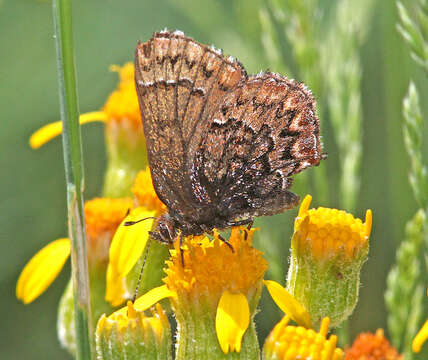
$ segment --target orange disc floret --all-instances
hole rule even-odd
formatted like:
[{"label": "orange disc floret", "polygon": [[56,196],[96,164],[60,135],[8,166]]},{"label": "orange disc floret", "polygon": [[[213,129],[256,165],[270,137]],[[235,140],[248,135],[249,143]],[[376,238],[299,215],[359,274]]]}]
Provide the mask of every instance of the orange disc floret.
[{"label": "orange disc floret", "polygon": [[302,203],[299,214],[295,222],[295,233],[299,233],[297,245],[300,251],[309,250],[316,259],[335,257],[340,253],[344,253],[347,259],[351,259],[359,255],[361,249],[368,249],[368,241],[371,228],[371,210],[367,211],[365,224],[361,220],[342,210],[320,207],[316,209],[308,209],[311,200],[311,196],[307,196]]},{"label": "orange disc floret", "polygon": [[131,63],[126,63],[123,67],[117,66],[111,66],[111,70],[119,73],[120,81],[117,89],[113,92],[110,95],[102,110],[107,115],[108,121],[123,122],[129,123],[131,125],[135,128],[142,128],[141,118],[134,78],[134,65]]},{"label": "orange disc floret", "polygon": [[140,171],[134,181],[132,191],[137,199],[138,205],[142,207],[146,207],[148,210],[155,210],[159,214],[165,213],[167,209],[165,205],[158,197],[153,186],[151,175],[149,167],[144,170]]},{"label": "orange disc floret", "polygon": [[96,239],[107,232],[112,236],[121,222],[127,214],[127,212],[133,207],[132,198],[126,198],[112,199],[110,198],[95,198],[85,203],[85,208],[84,208],[86,224],[86,231],[89,239]]},{"label": "orange disc floret", "polygon": [[184,252],[184,268],[182,262],[177,240],[175,248],[172,252],[171,260],[166,262],[168,267],[165,271],[167,276],[164,280],[170,290],[174,291],[178,294],[199,298],[208,293],[210,298],[216,304],[221,295],[225,291],[236,293],[241,293],[247,296],[252,296],[258,284],[262,280],[268,264],[262,257],[262,252],[252,247],[252,237],[256,229],[247,230],[246,228],[237,227],[232,229],[229,241],[230,247],[219,239],[218,231],[214,231],[214,240],[210,241],[207,237],[189,237],[185,239]]},{"label": "orange disc floret", "polygon": [[351,348],[346,349],[345,360],[403,360],[403,356],[399,354],[395,348],[390,345],[389,341],[385,338],[383,329],[378,329],[375,334],[369,333],[361,333],[354,342]]}]

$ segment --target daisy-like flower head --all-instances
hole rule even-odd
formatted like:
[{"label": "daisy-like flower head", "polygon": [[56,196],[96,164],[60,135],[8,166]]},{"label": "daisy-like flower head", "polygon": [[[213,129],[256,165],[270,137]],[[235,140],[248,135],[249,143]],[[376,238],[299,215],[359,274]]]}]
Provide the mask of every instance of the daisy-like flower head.
[{"label": "daisy-like flower head", "polygon": [[[81,125],[92,122],[101,122],[105,123],[109,126],[117,126],[120,124],[131,130],[135,134],[142,133],[142,126],[139,106],[134,80],[134,65],[131,63],[127,63],[122,67],[115,65],[111,66],[111,70],[118,73],[120,80],[117,89],[111,93],[101,111],[88,112],[81,115],[79,120]],[[30,138],[29,143],[31,147],[35,149],[39,148],[55,137],[61,134],[62,130],[62,122],[58,121],[44,126],[36,131]]]},{"label": "daisy-like flower head", "polygon": [[89,264],[100,261],[105,265],[108,259],[109,248],[114,234],[119,225],[133,206],[132,198],[120,198],[116,199],[104,198],[96,198],[86,202],[84,208],[86,229]]},{"label": "daisy-like flower head", "polygon": [[324,318],[321,323],[321,327],[318,333],[312,329],[308,329],[300,326],[293,326],[289,325],[290,317],[286,315],[274,328],[266,340],[263,349],[263,360],[269,360],[273,359],[280,360],[308,359],[337,360],[343,359],[343,351],[336,347],[337,341],[337,335],[331,335],[328,339],[327,337],[329,322],[329,318]]},{"label": "daisy-like flower head", "polygon": [[[203,348],[209,348],[214,352],[225,353],[245,351],[240,354],[241,358],[253,359],[258,356],[258,346],[254,325],[252,321],[263,285],[262,280],[268,264],[262,257],[262,253],[251,246],[254,229],[249,230],[241,228],[233,228],[229,240],[229,246],[221,240],[218,233],[214,231],[214,240],[210,241],[206,236],[187,237],[183,249],[184,267],[177,240],[171,254],[171,259],[167,262],[165,284],[150,291],[136,301],[135,307],[142,311],[164,298],[169,296],[179,327],[177,353],[177,358],[184,359],[190,354]],[[194,340],[195,346],[186,343],[190,337]],[[248,346],[242,346],[242,341],[246,342]]]},{"label": "daisy-like flower head", "polygon": [[308,209],[312,198],[308,195],[302,202],[294,227],[294,233],[292,239],[292,248],[291,261],[287,279],[287,287],[290,292],[307,310],[310,314],[313,325],[317,327],[323,317],[330,317],[332,326],[337,326],[351,314],[356,304],[358,297],[360,270],[367,257],[369,246],[368,241],[372,224],[372,211],[367,209],[365,222],[341,210],[320,207],[316,209]]},{"label": "daisy-like flower head", "polygon": [[[87,238],[87,249],[89,269],[92,312],[94,322],[103,312],[109,312],[113,309],[104,299],[106,282],[105,277],[110,243],[117,227],[132,206],[132,200],[128,198],[119,199],[97,198],[85,203],[86,232]],[[58,275],[70,254],[70,242],[68,238],[63,238],[52,242],[40,250],[28,263],[24,268],[17,282],[16,293],[17,298],[26,304],[32,302],[45,291]],[[74,355],[76,348],[76,344],[74,324],[74,304],[71,280],[61,299],[58,312],[58,336],[63,346]]]},{"label": "daisy-like flower head", "polygon": [[96,332],[96,345],[97,359],[129,358],[138,359],[152,358],[155,353],[157,358],[167,360],[172,358],[171,351],[171,335],[170,326],[166,315],[159,303],[152,310],[152,316],[146,316],[144,312],[136,310],[129,300],[127,307],[115,312],[108,317],[104,315],[98,321]]},{"label": "daisy-like flower head", "polygon": [[[164,280],[170,290],[175,291],[181,299],[192,302],[196,296],[201,301],[212,302],[212,306],[216,307],[221,295],[226,291],[233,293],[240,293],[251,298],[256,290],[255,285],[260,285],[267,267],[267,262],[263,259],[260,251],[252,247],[252,239],[255,229],[248,230],[241,228],[233,228],[229,240],[230,247],[219,239],[218,231],[214,231],[214,240],[210,241],[207,237],[195,237],[186,242],[184,254],[184,267],[183,265],[177,243],[165,270],[167,276]],[[245,274],[242,273],[245,268]]]},{"label": "daisy-like flower head", "polygon": [[320,262],[330,260],[334,258],[340,257],[340,261],[352,261],[356,258],[367,255],[368,249],[368,241],[371,230],[372,222],[372,217],[371,210],[367,210],[365,223],[352,215],[342,210],[320,207],[316,209],[309,209],[310,204],[312,197],[308,194],[302,202],[294,227],[295,233],[293,239],[294,250],[303,255],[308,254],[316,260]]},{"label": "daisy-like flower head", "polygon": [[346,349],[346,353],[345,360],[358,360],[362,359],[379,360],[403,360],[403,356],[399,354],[395,348],[391,346],[391,345],[384,335],[384,331],[382,329],[378,329],[375,334],[369,333],[361,333],[356,339],[353,344],[351,348]]},{"label": "daisy-like flower head", "polygon": [[134,69],[134,65],[129,62],[122,67],[115,65],[111,66],[110,70],[118,73],[119,75],[120,81],[117,89],[111,93],[102,110],[102,111],[110,121],[107,122],[114,122],[118,123],[123,122],[128,124],[130,128],[132,127],[138,131],[142,131],[142,126],[137,94],[135,86]]},{"label": "daisy-like flower head", "polygon": [[[79,121],[81,125],[92,122],[103,122],[105,126],[105,132],[108,160],[104,186],[104,195],[110,197],[118,197],[129,196],[132,183],[138,171],[145,167],[147,163],[147,154],[140,112],[134,79],[134,67],[133,63],[127,63],[123,67],[115,66],[110,67],[112,71],[118,72],[120,80],[117,89],[111,93],[101,111],[88,112],[80,115]],[[46,125],[35,132],[30,138],[30,146],[35,149],[39,148],[62,132],[62,122],[58,121]]]},{"label": "daisy-like flower head", "polygon": [[[118,199],[97,198],[86,202],[85,207],[86,229],[88,245],[88,254],[90,270],[100,264],[106,265],[108,257],[108,250],[111,240],[116,229],[132,205],[132,200],[128,198]],[[24,268],[18,280],[16,290],[16,295],[18,299],[27,304],[33,301],[45,291],[58,275],[70,254],[70,242],[68,238],[62,238],[54,241],[47,245],[34,255]]]}]

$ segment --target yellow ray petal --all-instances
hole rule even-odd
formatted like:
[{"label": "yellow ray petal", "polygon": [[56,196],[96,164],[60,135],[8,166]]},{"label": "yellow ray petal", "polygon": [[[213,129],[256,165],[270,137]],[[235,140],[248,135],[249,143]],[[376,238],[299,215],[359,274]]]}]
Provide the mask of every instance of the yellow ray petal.
[{"label": "yellow ray petal", "polygon": [[298,216],[301,217],[308,211],[310,204],[312,200],[312,196],[308,194],[305,197],[301,203],[298,213]]},{"label": "yellow ray petal", "polygon": [[105,300],[110,303],[115,307],[120,305],[125,301],[127,293],[125,286],[125,278],[119,275],[110,264],[108,264],[106,280],[106,289]]},{"label": "yellow ray petal", "polygon": [[110,255],[110,264],[114,267],[117,274],[123,277],[126,276],[136,263],[144,250],[149,236],[149,232],[152,228],[154,220],[150,219],[145,220],[130,226],[125,226],[124,223],[130,221],[137,221],[149,217],[153,217],[156,212],[154,211],[148,211],[144,208],[139,207],[133,210],[122,222],[118,228],[113,238],[110,248],[109,257]]},{"label": "yellow ray petal", "polygon": [[[58,121],[46,125],[42,127],[33,133],[28,141],[32,149],[37,149],[55,137],[62,133],[62,121]],[[98,112],[91,112],[80,115],[79,119],[79,123],[82,125],[91,122],[99,121],[104,122],[108,119],[105,113],[97,111]]]},{"label": "yellow ray petal", "polygon": [[294,321],[303,326],[307,328],[312,328],[312,326],[309,313],[307,311],[288,291],[277,282],[268,280],[264,280],[264,284],[265,284],[271,296],[280,309],[285,313],[291,317]]},{"label": "yellow ray petal", "polygon": [[146,310],[164,298],[176,296],[175,292],[168,289],[167,285],[162,285],[151,290],[137,299],[134,304],[134,308],[138,311],[144,311]]},{"label": "yellow ray petal", "polygon": [[66,237],[52,242],[37,252],[26,265],[20,275],[17,283],[16,292],[16,297],[26,305],[36,299],[39,295],[43,293],[46,289],[55,279],[63,267],[70,254],[70,241]]},{"label": "yellow ray petal", "polygon": [[366,234],[367,238],[369,237],[371,232],[372,226],[372,212],[369,208],[366,212],[365,222]]},{"label": "yellow ray petal", "polygon": [[428,318],[414,339],[412,343],[412,348],[413,352],[420,352],[422,346],[428,338]]},{"label": "yellow ray petal", "polygon": [[222,295],[219,302],[216,317],[216,332],[221,349],[226,354],[230,351],[240,352],[242,342],[242,338],[249,325],[250,317],[249,305],[246,297],[242,293],[235,294],[225,291]]}]

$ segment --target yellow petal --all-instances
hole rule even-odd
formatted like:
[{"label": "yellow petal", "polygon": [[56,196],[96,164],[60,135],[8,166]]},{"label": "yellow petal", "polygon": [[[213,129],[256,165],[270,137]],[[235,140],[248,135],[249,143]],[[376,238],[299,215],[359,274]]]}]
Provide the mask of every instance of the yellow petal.
[{"label": "yellow petal", "polygon": [[162,285],[151,290],[137,299],[134,304],[135,310],[140,311],[144,311],[146,310],[161,300],[168,297],[176,296],[175,292],[168,289],[167,285]]},{"label": "yellow petal", "polygon": [[125,286],[125,278],[119,275],[109,263],[107,270],[106,291],[105,300],[110,303],[115,307],[123,303],[126,299],[127,293]]},{"label": "yellow petal", "polygon": [[154,220],[152,219],[145,220],[129,226],[125,226],[124,223],[130,221],[137,221],[149,217],[153,217],[156,212],[154,211],[148,211],[144,208],[139,207],[133,210],[122,222],[118,228],[114,236],[110,247],[109,258],[110,263],[114,268],[118,275],[123,277],[127,275],[136,263],[143,252],[147,243],[149,236],[149,232],[152,228]]},{"label": "yellow petal", "polygon": [[367,239],[370,235],[372,227],[372,212],[369,208],[366,212],[365,223],[366,235]]},{"label": "yellow petal", "polygon": [[[147,293],[136,299],[135,303],[133,305],[133,309],[136,311],[144,311],[148,309],[161,300],[168,297],[176,296],[176,293],[168,289],[166,284],[149,290]],[[124,314],[128,314],[129,304],[113,313],[112,315]]]},{"label": "yellow petal", "polygon": [[275,302],[282,311],[288,315],[297,323],[308,328],[312,328],[312,326],[309,313],[307,311],[288,291],[277,282],[268,280],[264,280],[264,284],[265,284],[271,296]]},{"label": "yellow petal", "polygon": [[428,338],[428,318],[414,339],[412,343],[412,348],[413,352],[420,352],[422,346]]},{"label": "yellow petal", "polygon": [[[58,121],[53,123],[48,124],[35,131],[30,138],[29,143],[32,149],[37,149],[55,137],[62,133],[62,121]],[[88,112],[90,113],[81,114],[79,118],[79,123],[82,125],[89,122],[93,122],[98,121],[104,122],[108,119],[104,112]]]},{"label": "yellow petal", "polygon": [[300,217],[304,216],[307,211],[308,211],[312,198],[312,196],[308,194],[305,197],[301,203],[298,213],[299,218]]},{"label": "yellow petal", "polygon": [[216,317],[216,331],[220,346],[223,352],[226,354],[230,351],[240,352],[241,348],[242,338],[249,325],[250,317],[249,305],[246,297],[242,293],[235,294],[225,291],[222,295],[219,302]]},{"label": "yellow petal", "polygon": [[53,282],[63,267],[70,254],[70,241],[66,237],[52,242],[37,252],[24,268],[19,277],[16,289],[16,297],[25,304],[30,303],[46,290],[49,285]]}]

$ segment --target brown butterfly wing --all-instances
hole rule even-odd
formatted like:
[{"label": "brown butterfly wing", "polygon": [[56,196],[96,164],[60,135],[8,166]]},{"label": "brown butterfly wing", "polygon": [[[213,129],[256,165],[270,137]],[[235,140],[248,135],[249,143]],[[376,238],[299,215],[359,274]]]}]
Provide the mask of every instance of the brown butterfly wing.
[{"label": "brown butterfly wing", "polygon": [[155,189],[160,199],[167,205],[169,214],[194,221],[199,208],[212,206],[211,199],[199,195],[196,188],[192,188],[192,182],[187,170],[189,154],[193,154],[204,132],[200,125],[224,95],[246,77],[245,71],[239,63],[225,58],[219,51],[201,44],[185,36],[180,32],[156,32],[150,40],[137,46],[135,61],[135,76],[148,152],[148,157]]},{"label": "brown butterfly wing", "polygon": [[205,133],[199,140],[198,146],[192,157],[188,157],[188,167],[192,181],[192,187],[216,203],[216,212],[224,218],[231,219],[275,214],[294,206],[298,200],[297,196],[288,191],[292,183],[290,176],[319,163],[321,159],[321,147],[319,135],[319,122],[315,112],[315,102],[311,94],[302,84],[298,84],[276,74],[262,74],[250,78],[226,94],[219,105],[211,112],[206,122],[198,124]]}]

